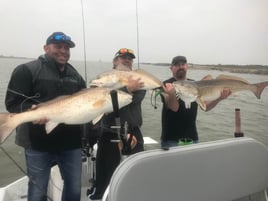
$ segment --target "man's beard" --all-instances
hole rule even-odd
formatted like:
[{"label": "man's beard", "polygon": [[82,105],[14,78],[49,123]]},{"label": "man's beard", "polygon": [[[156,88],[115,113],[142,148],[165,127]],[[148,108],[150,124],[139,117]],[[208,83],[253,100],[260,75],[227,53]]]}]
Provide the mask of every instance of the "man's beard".
[{"label": "man's beard", "polygon": [[184,70],[180,70],[176,72],[176,78],[179,79],[184,79],[186,76],[186,71]]}]

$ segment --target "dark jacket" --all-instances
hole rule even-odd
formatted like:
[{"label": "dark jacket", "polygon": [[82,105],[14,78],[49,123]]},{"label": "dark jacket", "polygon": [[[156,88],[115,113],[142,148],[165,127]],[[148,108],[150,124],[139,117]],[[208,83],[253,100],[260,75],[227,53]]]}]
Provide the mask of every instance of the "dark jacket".
[{"label": "dark jacket", "polygon": [[[145,96],[146,92],[145,90],[140,90],[133,92],[132,101],[132,102],[126,106],[122,107],[119,111],[119,113],[121,124],[122,124],[125,122],[127,122],[129,126],[134,127],[140,127],[142,124],[142,114],[141,103],[143,100]],[[102,120],[102,123],[106,128],[110,128],[110,126],[114,126],[115,124],[115,115],[113,112],[106,115],[104,116]],[[127,91],[125,87],[120,90]]]},{"label": "dark jacket", "polygon": [[[177,141],[181,138],[190,138],[195,141],[198,140],[198,135],[196,125],[196,119],[197,115],[198,105],[195,101],[191,103],[191,108],[187,109],[185,107],[185,103],[181,99],[177,100],[179,101],[179,107],[178,111],[175,112],[169,109],[164,102],[163,96],[162,98],[163,103],[162,114],[162,127],[161,138],[164,142],[169,140],[173,141]],[[177,80],[173,79],[175,78],[171,78],[165,81],[163,82],[165,83],[172,83]]]},{"label": "dark jacket", "polygon": [[[132,101],[131,103],[123,107],[119,110],[120,122],[121,126],[122,124],[123,126],[126,121],[128,127],[127,132],[132,134],[136,137],[137,141],[137,145],[136,146],[132,151],[134,153],[144,150],[144,146],[143,148],[144,143],[142,134],[140,128],[142,124],[142,113],[141,104],[145,96],[146,92],[145,90],[138,90],[134,92],[133,91]],[[104,116],[101,121],[100,137],[100,141],[109,141],[112,139],[118,139],[116,129],[111,129],[111,126],[115,126],[116,124],[116,117],[114,112],[113,112]],[[125,87],[120,90],[127,91]]]},{"label": "dark jacket", "polygon": [[[13,72],[9,83],[5,101],[7,111],[15,113],[22,112],[32,107],[33,104],[45,102],[61,95],[68,95],[76,92],[86,87],[84,80],[74,68],[70,64],[66,64],[66,68],[63,72],[59,71],[58,65],[51,59],[44,55],[42,55],[36,60],[17,66]],[[81,145],[81,125],[69,125],[61,124],[56,127],[50,134],[46,134],[44,125],[35,125],[31,123],[25,123],[17,128],[16,139],[16,144],[26,148],[32,148],[41,151],[58,151],[79,148]]]}]

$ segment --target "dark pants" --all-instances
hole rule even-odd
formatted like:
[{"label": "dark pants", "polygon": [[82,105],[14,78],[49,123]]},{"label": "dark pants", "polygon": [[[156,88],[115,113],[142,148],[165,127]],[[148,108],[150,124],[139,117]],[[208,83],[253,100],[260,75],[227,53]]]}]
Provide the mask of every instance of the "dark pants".
[{"label": "dark pants", "polygon": [[[94,195],[98,197],[102,197],[107,187],[108,186],[113,173],[117,167],[120,163],[121,158],[121,154],[119,149],[118,147],[118,143],[112,142],[110,141],[113,139],[117,139],[117,134],[113,133],[106,132],[104,133],[103,133],[98,143],[98,147],[96,161],[96,190]],[[144,151],[144,144],[142,135],[139,128],[138,127],[133,129],[133,134],[136,138],[138,142],[134,149],[133,148],[130,154],[133,154],[139,152]]]}]

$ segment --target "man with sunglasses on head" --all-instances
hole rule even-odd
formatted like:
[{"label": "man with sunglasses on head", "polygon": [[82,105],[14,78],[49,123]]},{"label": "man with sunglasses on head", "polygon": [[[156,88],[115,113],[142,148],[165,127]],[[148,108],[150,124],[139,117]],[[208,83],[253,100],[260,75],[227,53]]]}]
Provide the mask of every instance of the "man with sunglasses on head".
[{"label": "man with sunglasses on head", "polygon": [[[118,134],[115,129],[110,128],[116,125],[116,117],[114,111],[104,116],[102,120],[100,125],[101,129],[100,134],[100,138],[98,142],[98,147],[96,161],[96,181],[95,185],[96,189],[94,194],[90,196],[90,200],[97,200],[102,198],[103,194],[109,183],[112,175],[114,171],[119,164],[121,159],[121,150],[127,147],[122,147],[122,144],[118,143]],[[143,83],[139,80],[132,79],[132,77],[129,77],[127,86],[120,89],[133,95],[132,102],[128,105],[124,107],[119,110],[120,124],[128,126],[127,131],[128,134],[133,135],[133,138],[138,142],[132,143],[136,145],[130,147],[128,155],[133,154],[139,152],[144,151],[144,143],[142,134],[140,128],[142,124],[142,117],[141,104],[147,91],[139,89],[143,87]],[[134,52],[130,49],[125,48],[121,48],[115,55],[113,61],[113,68],[119,70],[132,71],[133,60],[135,57]],[[127,140],[131,141],[131,137]]]},{"label": "man with sunglasses on head", "polygon": [[[188,67],[187,60],[185,56],[177,56],[172,59],[170,69],[172,73],[172,77],[163,82],[165,83],[164,90],[168,96],[161,95],[163,104],[162,113],[162,121],[161,144],[162,148],[167,148],[177,146],[180,139],[183,144],[192,143],[198,143],[198,134],[196,124],[196,120],[198,108],[198,104],[196,102],[192,102],[190,108],[186,108],[184,101],[176,98],[175,89],[171,83],[178,81],[191,80],[187,78],[187,73]],[[221,92],[221,96],[213,101],[206,103],[206,111],[208,111],[215,107],[220,101],[228,97],[231,93],[230,89],[225,89]]]},{"label": "man with sunglasses on head", "polygon": [[[16,144],[25,148],[27,174],[29,178],[28,189],[28,201],[41,201],[48,200],[47,191],[51,168],[54,164],[58,164],[64,184],[62,196],[62,201],[80,201],[81,197],[81,172],[82,168],[81,153],[81,126],[60,124],[48,135],[45,130],[45,124],[49,119],[41,119],[38,121],[24,124],[18,127],[16,131]],[[35,60],[27,63],[22,64],[16,67],[11,76],[8,86],[5,102],[8,111],[18,113],[36,107],[37,104],[48,101],[62,95],[67,95],[72,94],[86,87],[85,81],[72,65],[68,63],[70,56],[70,48],[76,47],[70,37],[61,32],[54,32],[47,38],[46,43],[43,48],[45,53]]]}]

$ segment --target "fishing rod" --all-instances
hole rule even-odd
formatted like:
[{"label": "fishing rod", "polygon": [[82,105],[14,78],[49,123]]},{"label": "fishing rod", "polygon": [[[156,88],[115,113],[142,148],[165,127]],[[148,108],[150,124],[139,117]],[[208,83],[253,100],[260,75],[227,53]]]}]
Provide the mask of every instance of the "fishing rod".
[{"label": "fishing rod", "polygon": [[[92,125],[88,124],[84,124],[82,127],[82,135],[81,139],[82,143],[82,154],[86,155],[84,159],[82,159],[83,161],[87,160],[88,162],[88,166],[87,170],[89,174],[90,159],[88,158],[91,158],[91,162],[93,162],[93,166],[94,166],[95,156],[93,156],[93,149],[94,151],[93,145],[94,144],[90,143],[90,137],[88,136],[88,132],[91,128],[92,130]],[[86,46],[85,27],[85,22],[84,7],[83,0],[81,0],[80,3],[81,7],[82,23],[83,40],[83,44],[84,62],[84,70],[86,86],[87,86],[88,82],[87,71],[87,61]],[[93,180],[91,189],[88,189],[87,191],[87,195],[91,194],[94,190],[95,186],[94,182],[95,178],[95,174],[94,171],[90,174],[92,174],[92,180]]]},{"label": "fishing rod", "polygon": [[127,137],[128,124],[126,121],[122,126],[121,123],[119,111],[119,107],[117,91],[116,90],[112,90],[110,93],[111,98],[113,107],[113,111],[115,116],[115,126],[111,126],[111,128],[115,128],[118,135],[118,139],[114,140],[111,140],[111,142],[113,142],[117,143],[122,142],[123,146],[122,150],[120,152],[120,156],[122,159],[122,155],[126,155],[130,154],[131,150],[131,143],[133,136],[133,134],[130,134],[130,136],[128,140]]},{"label": "fishing rod", "polygon": [[[139,22],[138,5],[138,0],[136,0],[136,27],[137,33],[136,31],[137,35],[137,56],[138,64],[138,68],[140,68],[140,57],[139,55],[140,51],[139,42],[140,44],[139,39]],[[155,108],[153,109],[157,109],[156,102],[156,97],[162,93],[164,91],[160,89],[154,89],[152,93],[151,94],[151,105]],[[153,101],[153,96],[154,98],[154,104]]]},{"label": "fishing rod", "polygon": [[0,148],[4,153],[14,164],[21,172],[29,178],[29,181],[33,183],[39,191],[43,193],[43,197],[44,196],[48,199],[46,200],[52,201],[54,200],[50,197],[49,197],[47,193],[43,191],[41,187],[36,183],[35,179],[29,176],[28,175],[27,173],[16,161],[1,145]]},{"label": "fishing rod", "polygon": [[20,106],[21,109],[20,109],[22,113],[23,107],[23,105],[26,101],[31,100],[39,104],[40,103],[42,103],[34,98],[38,98],[41,96],[39,95],[41,94],[37,93],[33,96],[27,96],[21,93],[16,91],[9,88],[6,90],[17,95],[19,95],[25,98],[22,102]]},{"label": "fishing rod", "polygon": [[140,64],[139,53],[139,25],[138,10],[138,0],[136,0],[136,29],[137,33],[136,31],[137,35],[137,54],[138,64],[138,68],[140,68]]},{"label": "fishing rod", "polygon": [[[83,0],[81,0],[80,3],[81,7],[82,23],[83,42],[83,46],[84,62],[84,70],[86,86],[87,86],[88,81],[87,76],[87,62],[86,45],[85,28],[85,24],[84,7]],[[93,151],[93,146],[92,148],[89,142],[89,139],[88,132],[90,125],[88,124],[84,124],[82,127],[82,150],[86,157],[88,158],[92,155],[88,152],[90,152],[90,147]]]},{"label": "fishing rod", "polygon": [[[5,147],[0,146],[0,148],[2,151],[13,163],[21,172],[29,178],[29,182],[32,182],[41,193],[42,191],[44,198],[45,196],[47,200],[52,201],[54,200],[44,191],[42,189],[37,183],[34,178],[30,177],[27,173],[16,161],[4,148]],[[85,80],[87,84],[87,67],[86,60],[87,62],[86,53],[86,47],[85,30],[84,19],[83,4],[83,0],[81,0],[82,21],[83,32],[83,36],[84,60],[84,66]],[[29,100],[32,100],[36,102],[36,103],[40,103],[41,102],[35,99],[40,97],[40,94],[35,94],[35,95],[30,97],[18,92],[8,88],[7,91],[8,91],[17,95],[19,95],[25,98],[21,104],[21,110],[22,112],[22,107],[25,102]],[[54,186],[59,189],[59,187],[54,183],[52,178],[50,178]]]},{"label": "fishing rod", "polygon": [[84,9],[83,0],[79,1],[81,2],[81,7],[82,21],[82,25],[83,41],[83,45],[84,61],[84,67],[85,79],[86,83],[88,83],[87,80],[88,82],[87,75],[87,64],[86,49],[86,44],[85,29],[85,24]]},{"label": "fishing rod", "polygon": [[[42,189],[37,183],[34,178],[30,177],[27,173],[17,162],[5,149],[3,146],[0,146],[0,148],[2,151],[13,163],[22,173],[28,177],[29,181],[33,183],[36,187],[49,201],[53,201],[53,199],[44,191]],[[23,105],[27,100],[31,100],[36,102],[37,103],[42,103],[34,98],[36,98],[40,97],[40,94],[38,93],[33,96],[28,96],[19,92],[16,91],[8,88],[7,91],[8,91],[17,95],[21,96],[25,98],[25,100],[23,100],[20,107],[21,107],[21,113],[22,111]],[[58,188],[54,183],[52,180],[54,186],[57,188]]]}]

